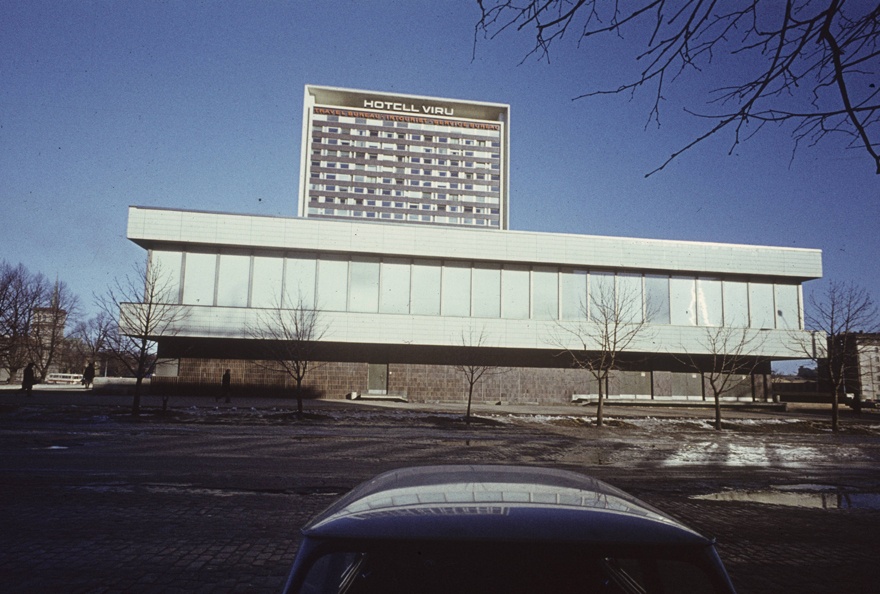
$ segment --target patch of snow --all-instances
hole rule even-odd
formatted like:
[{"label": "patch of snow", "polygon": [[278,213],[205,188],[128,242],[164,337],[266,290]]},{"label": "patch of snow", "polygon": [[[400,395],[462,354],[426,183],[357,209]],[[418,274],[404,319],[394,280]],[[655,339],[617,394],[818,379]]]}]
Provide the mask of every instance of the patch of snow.
[{"label": "patch of snow", "polygon": [[739,444],[721,444],[713,442],[698,442],[680,447],[677,451],[663,462],[663,466],[672,467],[699,465],[722,465],[730,467],[772,467],[795,468],[809,467],[825,463],[839,463],[841,459],[855,460],[864,459],[864,455],[855,448],[828,448],[803,447],[774,444],[745,445]]}]

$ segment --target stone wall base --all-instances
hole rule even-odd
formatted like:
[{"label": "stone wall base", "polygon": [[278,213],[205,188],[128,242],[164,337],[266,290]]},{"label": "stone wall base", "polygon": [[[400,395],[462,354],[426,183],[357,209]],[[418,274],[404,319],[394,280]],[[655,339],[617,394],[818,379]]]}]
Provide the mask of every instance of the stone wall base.
[{"label": "stone wall base", "polygon": [[[597,381],[588,371],[580,369],[501,367],[488,370],[474,389],[473,403],[486,404],[514,404],[563,405],[598,393]],[[176,375],[157,373],[153,379],[153,392],[198,394],[218,392],[223,372],[230,368],[233,390],[240,393],[259,393],[263,395],[293,394],[294,380],[268,362],[247,360],[182,358],[162,367]],[[372,390],[376,394],[399,395],[411,403],[467,402],[468,384],[464,374],[452,365],[390,364],[385,366],[371,366],[373,374],[387,370],[387,377],[381,378],[385,390]],[[614,371],[604,392],[609,400],[652,400],[699,401],[713,399],[711,388],[698,373],[650,371]],[[306,396],[341,400],[353,392],[368,395],[377,378],[371,376],[368,363],[320,362],[312,364],[303,383],[308,389]],[[770,400],[769,375],[757,374],[736,379],[736,387],[724,394],[725,400],[766,402]]]}]

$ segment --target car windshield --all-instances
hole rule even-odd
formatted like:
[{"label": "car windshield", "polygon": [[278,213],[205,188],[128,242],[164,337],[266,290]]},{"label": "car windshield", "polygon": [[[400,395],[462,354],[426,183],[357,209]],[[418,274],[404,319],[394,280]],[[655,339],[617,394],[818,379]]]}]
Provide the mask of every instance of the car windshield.
[{"label": "car windshield", "polygon": [[666,551],[661,554],[647,549],[616,551],[583,550],[575,546],[553,546],[530,544],[513,545],[492,543],[466,544],[409,543],[358,550],[345,550],[326,553],[317,558],[308,573],[300,592],[307,594],[327,593],[348,594],[399,593],[408,592],[442,593],[530,592],[581,593],[600,592],[628,594],[658,592],[709,593],[718,591],[710,568],[705,566],[704,557]]}]

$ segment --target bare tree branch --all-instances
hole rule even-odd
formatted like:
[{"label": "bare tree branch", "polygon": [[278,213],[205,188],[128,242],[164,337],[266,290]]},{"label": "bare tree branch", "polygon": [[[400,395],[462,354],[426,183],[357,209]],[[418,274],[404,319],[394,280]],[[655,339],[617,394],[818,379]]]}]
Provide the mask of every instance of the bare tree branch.
[{"label": "bare tree branch", "polygon": [[33,356],[32,345],[34,329],[34,317],[38,307],[44,303],[49,291],[49,283],[42,274],[32,274],[21,264],[14,266],[4,262],[0,266],[0,357],[9,372],[9,381],[13,381],[19,370],[23,369]]},{"label": "bare tree branch", "polygon": [[78,342],[77,348],[79,357],[84,360],[91,362],[101,361],[100,369],[106,369],[106,361],[110,339],[115,329],[115,320],[104,311],[99,311],[96,316],[80,322],[74,327],[73,336]]},{"label": "bare tree branch", "polygon": [[722,430],[721,409],[721,398],[740,384],[735,376],[750,376],[766,361],[754,355],[766,341],[766,335],[749,328],[737,328],[730,326],[705,327],[705,333],[699,344],[701,353],[706,355],[689,353],[686,347],[682,347],[685,353],[682,362],[701,375],[702,380],[708,383],[713,393],[715,415],[714,430]]},{"label": "bare tree branch", "polygon": [[[470,425],[472,400],[474,388],[483,378],[500,373],[498,365],[480,364],[471,362],[454,365],[454,369],[462,375],[468,385],[468,393],[467,408],[465,420],[467,425]],[[460,344],[466,352],[476,353],[480,348],[485,346],[488,340],[488,335],[485,328],[481,328],[478,334],[472,326],[467,332],[462,332],[460,339]]]},{"label": "bare tree branch", "polygon": [[99,308],[112,319],[119,319],[114,326],[107,330],[107,352],[129,372],[136,380],[132,411],[133,416],[140,415],[141,388],[143,379],[155,369],[157,362],[155,339],[160,336],[174,336],[190,314],[189,307],[178,305],[176,290],[177,284],[155,261],[147,265],[135,266],[132,274],[117,280],[104,294],[96,297]]},{"label": "bare tree branch", "polygon": [[303,416],[303,383],[308,373],[317,366],[316,355],[320,343],[328,329],[321,319],[321,312],[316,308],[308,306],[304,298],[300,296],[293,307],[287,307],[280,302],[272,308],[262,311],[256,324],[246,329],[247,336],[258,341],[263,350],[264,358],[260,364],[272,371],[284,374],[294,381],[297,403],[297,415]]},{"label": "bare tree branch", "polygon": [[851,346],[851,338],[858,332],[872,333],[880,330],[880,312],[867,290],[852,283],[831,282],[823,293],[813,292],[808,299],[804,326],[814,334],[808,340],[799,335],[795,342],[801,350],[798,354],[815,362],[819,368],[825,368],[831,391],[832,419],[832,431],[840,431],[839,414],[839,399],[843,394],[846,378],[857,372],[852,361],[846,355]]},{"label": "bare tree branch", "polygon": [[[880,103],[876,81],[880,78],[880,6],[835,0],[644,0],[622,3],[617,0],[477,0],[482,14],[475,27],[474,52],[480,37],[490,40],[511,29],[533,32],[535,43],[525,58],[549,59],[552,44],[560,42],[571,27],[581,27],[577,34],[578,47],[600,42],[608,35],[629,39],[642,48],[635,60],[645,62],[637,75],[612,88],[586,90],[576,100],[600,95],[633,93],[644,87],[653,88],[653,102],[647,120],[658,124],[666,85],[682,82],[681,74],[689,71],[710,73],[724,82],[703,98],[706,105],[719,107],[718,111],[699,115],[716,123],[677,150],[646,176],[662,170],[680,155],[725,130],[731,129],[731,149],[755,134],[765,122],[793,123],[794,151],[803,140],[813,145],[831,135],[850,137],[849,147],[858,147],[868,155],[880,175]],[[723,64],[713,69],[715,56],[736,56],[742,68],[730,69]],[[685,106],[685,112],[697,115],[700,110]],[[759,122],[755,130],[746,131],[755,122]]]},{"label": "bare tree branch", "polygon": [[589,293],[582,304],[581,320],[558,320],[557,325],[557,335],[552,340],[570,357],[574,366],[589,372],[598,383],[597,426],[603,426],[603,403],[607,381],[611,372],[623,368],[622,355],[633,347],[637,339],[642,338],[649,330],[648,322],[652,313],[646,310],[641,291],[617,282],[615,275],[590,275]]},{"label": "bare tree branch", "polygon": [[42,291],[44,296],[34,311],[34,315],[31,325],[30,341],[28,341],[30,358],[35,364],[39,375],[40,381],[44,381],[60,354],[64,345],[65,331],[69,320],[74,319],[78,312],[78,299],[62,281],[56,281],[51,288]]}]

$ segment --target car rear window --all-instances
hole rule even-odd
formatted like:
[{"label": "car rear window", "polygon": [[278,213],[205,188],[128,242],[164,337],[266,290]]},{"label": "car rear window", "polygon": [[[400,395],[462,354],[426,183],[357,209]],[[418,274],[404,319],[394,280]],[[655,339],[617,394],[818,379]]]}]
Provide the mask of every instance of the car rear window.
[{"label": "car rear window", "polygon": [[690,558],[679,551],[674,556],[646,549],[622,551],[583,550],[576,547],[536,545],[484,544],[480,546],[455,544],[410,544],[406,546],[387,546],[330,552],[318,557],[313,564],[300,591],[304,594],[331,593],[359,594],[417,592],[433,593],[538,592],[574,593],[597,592],[636,594],[656,592],[701,593],[717,592],[714,579],[700,554]]}]

